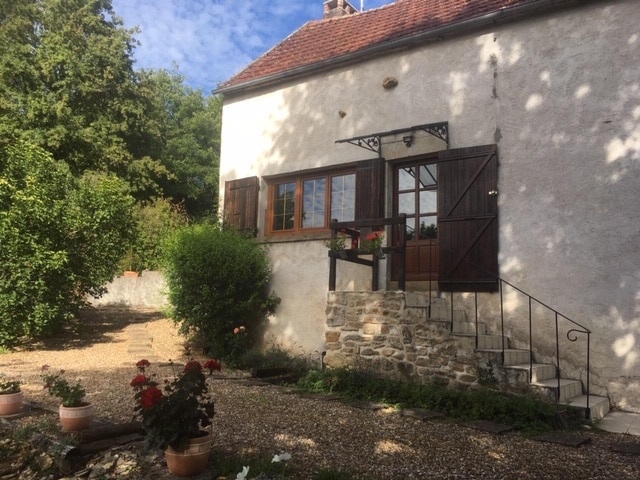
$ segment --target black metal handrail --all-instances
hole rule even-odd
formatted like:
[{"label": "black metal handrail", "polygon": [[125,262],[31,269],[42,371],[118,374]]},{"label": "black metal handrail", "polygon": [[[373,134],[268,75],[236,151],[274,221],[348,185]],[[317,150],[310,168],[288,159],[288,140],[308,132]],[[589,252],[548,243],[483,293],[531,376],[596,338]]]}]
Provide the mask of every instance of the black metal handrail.
[{"label": "black metal handrail", "polygon": [[[532,383],[533,369],[533,303],[537,304],[553,314],[555,323],[555,354],[557,386],[556,401],[560,401],[561,374],[560,329],[560,320],[564,319],[571,324],[566,334],[567,340],[575,343],[578,339],[577,334],[586,334],[586,404],[585,410],[587,419],[590,417],[590,346],[591,330],[561,313],[557,310],[492,272],[488,272],[485,268],[470,261],[473,266],[481,270],[497,281],[500,300],[500,325],[502,341],[501,354],[503,365],[505,361],[505,337],[504,286],[506,285],[527,298],[528,307],[529,347],[529,383]],[[474,287],[475,321],[475,344],[477,349],[479,344],[478,338],[479,334],[478,322],[478,284],[472,280]],[[454,291],[450,291],[451,315],[451,332],[454,327]],[[460,257],[456,252],[447,250],[447,252]]]}]

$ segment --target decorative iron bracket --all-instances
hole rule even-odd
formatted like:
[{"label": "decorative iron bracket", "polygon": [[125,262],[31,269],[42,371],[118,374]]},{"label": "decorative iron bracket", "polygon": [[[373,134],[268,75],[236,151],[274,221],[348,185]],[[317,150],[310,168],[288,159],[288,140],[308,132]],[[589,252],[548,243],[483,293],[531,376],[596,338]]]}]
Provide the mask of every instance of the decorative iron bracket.
[{"label": "decorative iron bracket", "polygon": [[378,133],[338,140],[334,143],[348,143],[371,151],[381,156],[382,137],[386,137],[421,130],[439,139],[443,140],[446,144],[447,148],[449,147],[448,122],[439,122],[437,123],[425,124]]},{"label": "decorative iron bracket", "polygon": [[347,143],[363,148],[378,154],[379,156],[381,153],[381,137],[377,134],[373,134],[373,135],[357,137],[341,140],[336,141],[335,143]]},{"label": "decorative iron bracket", "polygon": [[420,129],[442,140],[446,143],[448,149],[449,145],[448,122],[442,122],[438,123],[427,124],[413,127],[411,127],[417,130]]}]

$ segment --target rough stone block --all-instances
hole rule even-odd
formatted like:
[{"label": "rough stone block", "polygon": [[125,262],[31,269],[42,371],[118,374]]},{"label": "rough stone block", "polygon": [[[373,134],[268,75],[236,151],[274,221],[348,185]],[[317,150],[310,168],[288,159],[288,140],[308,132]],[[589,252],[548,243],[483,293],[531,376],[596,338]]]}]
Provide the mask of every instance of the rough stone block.
[{"label": "rough stone block", "polygon": [[466,375],[461,375],[457,377],[457,381],[467,384],[472,384],[477,382],[477,377],[475,376],[468,375],[464,374]]},{"label": "rough stone block", "polygon": [[379,355],[379,352],[371,348],[367,347],[368,348],[362,348],[360,351],[360,355],[363,356],[375,356]]},{"label": "rough stone block", "polygon": [[329,331],[325,332],[325,341],[328,343],[334,343],[339,341],[341,335],[341,331]]},{"label": "rough stone block", "polygon": [[374,335],[378,333],[379,327],[379,325],[367,323],[363,323],[362,330],[364,334],[367,334]]},{"label": "rough stone block", "polygon": [[342,317],[329,317],[326,322],[328,327],[333,327],[331,328],[339,327],[345,325],[345,319]]}]

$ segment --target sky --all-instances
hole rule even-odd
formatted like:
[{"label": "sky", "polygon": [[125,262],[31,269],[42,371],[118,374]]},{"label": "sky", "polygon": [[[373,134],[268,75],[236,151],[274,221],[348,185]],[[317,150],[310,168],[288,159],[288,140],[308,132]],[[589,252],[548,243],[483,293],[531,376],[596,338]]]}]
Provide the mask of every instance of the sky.
[{"label": "sky", "polygon": [[[122,18],[126,28],[139,27],[140,31],[135,37],[139,43],[134,52],[135,68],[173,69],[175,63],[189,86],[195,89],[201,88],[204,94],[208,95],[221,83],[227,80],[309,21],[323,19],[323,0],[111,0],[116,15]],[[394,0],[352,0],[352,5],[359,9],[362,3],[366,11],[394,2]]]}]

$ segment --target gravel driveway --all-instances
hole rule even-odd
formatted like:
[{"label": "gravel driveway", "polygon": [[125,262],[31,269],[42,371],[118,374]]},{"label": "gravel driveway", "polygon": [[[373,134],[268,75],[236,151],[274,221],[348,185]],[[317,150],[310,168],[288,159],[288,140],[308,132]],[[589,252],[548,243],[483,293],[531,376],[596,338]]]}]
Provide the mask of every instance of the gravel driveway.
[{"label": "gravel driveway", "polygon": [[[640,457],[616,452],[615,447],[638,440],[634,437],[593,431],[582,433],[588,442],[578,448],[527,439],[516,433],[492,434],[444,419],[421,420],[401,415],[393,409],[359,409],[328,398],[297,395],[282,387],[256,384],[241,373],[224,369],[213,381],[217,413],[214,419],[213,442],[218,462],[225,455],[242,458],[261,453],[267,456],[283,452],[290,452],[289,470],[297,472],[292,478],[306,480],[324,468],[350,473],[354,479],[380,480],[417,479],[640,479]],[[79,378],[88,391],[88,397],[96,406],[99,423],[121,423],[132,421],[132,393],[129,382],[135,373],[135,362],[143,357],[158,365],[170,360],[185,361],[185,350],[171,321],[154,312],[101,309],[87,316],[64,338],[53,339],[45,344],[26,346],[14,353],[0,355],[0,373],[22,378],[26,400],[53,409],[57,402],[43,392],[40,380],[40,367],[46,363],[53,370],[63,368],[71,378]],[[135,446],[124,446],[119,456],[131,462],[128,473],[105,473],[102,478],[128,478],[151,479],[171,478],[158,454],[141,455]],[[113,452],[102,453],[95,460],[96,464],[104,463]],[[219,478],[207,471],[197,479]],[[251,470],[248,478],[256,478],[260,472]],[[81,473],[86,477],[93,474],[88,469]]]}]

